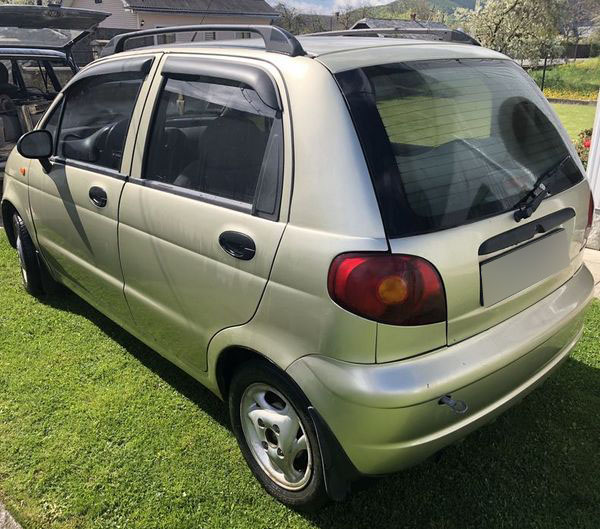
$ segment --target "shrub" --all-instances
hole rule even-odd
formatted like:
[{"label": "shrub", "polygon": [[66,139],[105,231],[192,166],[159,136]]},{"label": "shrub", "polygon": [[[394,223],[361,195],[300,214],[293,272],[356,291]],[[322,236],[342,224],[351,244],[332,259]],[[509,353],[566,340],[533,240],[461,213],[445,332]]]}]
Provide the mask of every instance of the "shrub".
[{"label": "shrub", "polygon": [[[593,101],[597,99],[600,86],[600,58],[581,60],[567,64],[551,66],[547,69],[545,83],[545,88],[544,92],[547,97],[562,99],[591,100]],[[541,68],[529,70],[529,73],[540,87],[543,73]]]},{"label": "shrub", "polygon": [[591,146],[591,142],[593,129],[585,129],[579,133],[577,138],[575,142],[576,149],[580,157],[585,168],[587,169],[589,154]]},{"label": "shrub", "polygon": [[546,98],[569,100],[590,101],[595,101],[599,93],[596,91],[589,91],[587,92],[579,90],[560,89],[552,88],[544,88],[544,94]]}]

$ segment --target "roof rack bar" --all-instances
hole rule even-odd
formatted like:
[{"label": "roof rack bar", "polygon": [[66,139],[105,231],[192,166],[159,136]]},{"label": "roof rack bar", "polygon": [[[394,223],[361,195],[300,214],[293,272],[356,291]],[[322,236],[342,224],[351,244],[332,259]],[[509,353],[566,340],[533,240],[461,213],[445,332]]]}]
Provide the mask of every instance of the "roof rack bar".
[{"label": "roof rack bar", "polygon": [[377,35],[384,36],[387,34],[398,34],[412,38],[417,38],[421,35],[438,37],[439,40],[451,42],[470,44],[480,46],[481,45],[475,38],[460,30],[433,28],[422,27],[424,28],[379,28],[357,29],[313,33],[302,36],[351,36],[356,37]]},{"label": "roof rack bar", "polygon": [[101,56],[104,57],[113,54],[123,52],[125,44],[128,40],[135,38],[167,34],[187,32],[207,32],[225,31],[248,32],[260,35],[264,41],[266,51],[284,54],[293,57],[307,55],[299,41],[289,32],[277,26],[265,25],[238,25],[220,24],[218,25],[199,25],[177,26],[150,29],[132,32],[118,35],[112,38],[102,51]]}]

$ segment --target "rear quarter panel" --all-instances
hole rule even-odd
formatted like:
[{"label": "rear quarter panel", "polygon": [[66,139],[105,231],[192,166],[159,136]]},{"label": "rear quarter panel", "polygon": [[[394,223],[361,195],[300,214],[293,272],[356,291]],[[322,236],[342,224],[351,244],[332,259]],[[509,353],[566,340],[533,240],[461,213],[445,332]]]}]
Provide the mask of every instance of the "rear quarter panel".
[{"label": "rear quarter panel", "polygon": [[364,157],[342,95],[330,71],[313,59],[297,57],[292,59],[271,53],[274,65],[282,72],[289,101],[293,134],[293,160],[287,159],[286,164],[293,163],[293,186],[288,221],[264,295],[254,318],[246,325],[223,330],[214,337],[209,346],[209,364],[214,365],[221,351],[231,345],[242,345],[260,352],[284,369],[297,358],[310,354],[321,354],[357,363],[371,363],[375,361],[376,323],[347,312],[332,301],[327,290],[327,275],[332,260],[341,253],[353,251],[387,251],[388,247],[377,203]]}]

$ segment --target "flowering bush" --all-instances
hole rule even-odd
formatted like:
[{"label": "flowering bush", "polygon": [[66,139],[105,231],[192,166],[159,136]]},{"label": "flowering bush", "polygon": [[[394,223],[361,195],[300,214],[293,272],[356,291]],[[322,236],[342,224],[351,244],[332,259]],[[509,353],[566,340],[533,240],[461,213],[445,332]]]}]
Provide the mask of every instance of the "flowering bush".
[{"label": "flowering bush", "polygon": [[592,129],[585,129],[579,133],[577,138],[575,142],[576,149],[580,157],[585,168],[587,169],[587,165],[591,146]]},{"label": "flowering bush", "polygon": [[574,100],[587,101],[594,101],[597,99],[598,95],[597,91],[591,90],[587,91],[578,89],[576,90],[572,89],[560,88],[547,88],[547,86],[544,90],[544,94],[547,98],[560,99]]}]

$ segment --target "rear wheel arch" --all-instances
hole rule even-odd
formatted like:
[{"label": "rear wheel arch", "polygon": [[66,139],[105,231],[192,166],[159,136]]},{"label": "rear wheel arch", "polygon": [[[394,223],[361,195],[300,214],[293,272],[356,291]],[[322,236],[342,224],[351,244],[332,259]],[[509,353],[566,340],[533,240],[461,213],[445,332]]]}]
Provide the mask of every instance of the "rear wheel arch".
[{"label": "rear wheel arch", "polygon": [[[283,369],[265,356],[253,350],[239,346],[226,348],[217,359],[217,381],[220,392],[224,400],[229,401],[231,421],[233,420],[230,396],[230,384],[242,366],[248,365],[248,369],[257,369],[257,362],[265,367],[266,373],[275,372],[288,386],[295,396],[297,405],[307,414],[306,418],[314,429],[316,437],[314,447],[318,452],[318,465],[323,473],[323,477],[326,496],[333,500],[340,501],[346,498],[351,489],[351,483],[359,477],[359,473],[346,454],[327,424],[312,404],[302,389],[292,377]],[[266,487],[269,492],[273,494],[270,487]],[[279,500],[288,503],[275,494]],[[321,499],[314,504],[322,504]],[[239,443],[241,438],[236,434]],[[312,508],[307,504],[308,510]]]},{"label": "rear wheel arch", "polygon": [[220,394],[224,400],[227,400],[230,383],[237,369],[244,363],[254,360],[275,366],[283,373],[285,372],[264,355],[252,349],[242,346],[229,346],[222,351],[217,358],[215,371],[217,384]]}]

